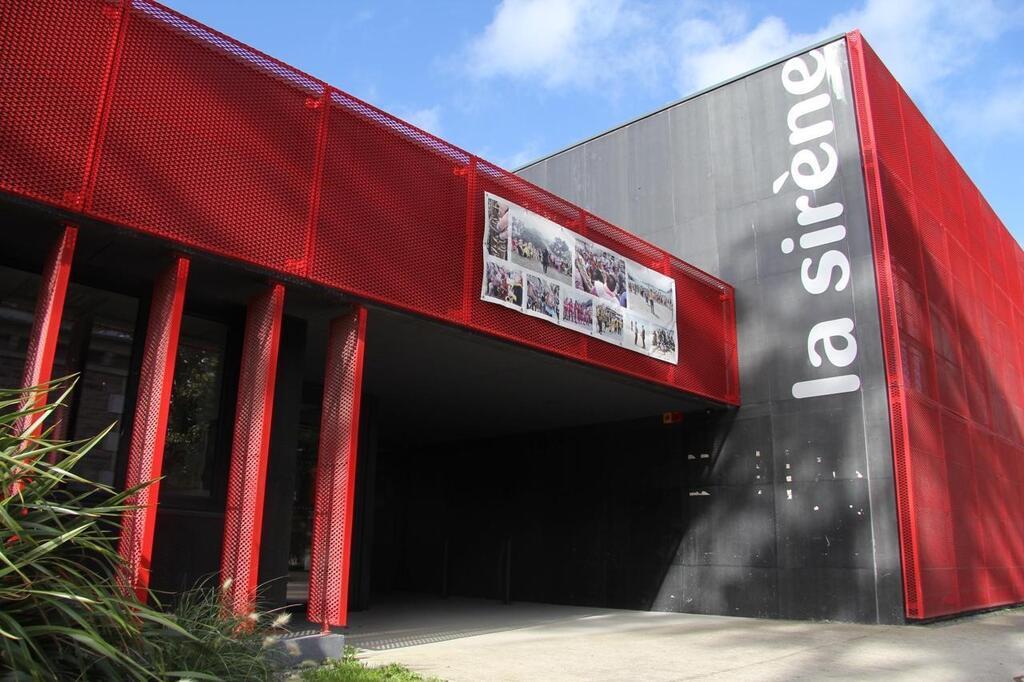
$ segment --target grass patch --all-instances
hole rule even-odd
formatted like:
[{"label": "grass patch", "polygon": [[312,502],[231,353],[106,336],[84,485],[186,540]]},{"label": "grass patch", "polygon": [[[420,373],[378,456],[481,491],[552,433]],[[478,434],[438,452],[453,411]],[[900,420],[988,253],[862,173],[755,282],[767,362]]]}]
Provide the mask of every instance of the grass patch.
[{"label": "grass patch", "polygon": [[393,663],[377,667],[369,667],[357,659],[353,648],[346,648],[346,655],[341,659],[331,660],[315,668],[305,670],[290,679],[308,682],[442,682],[437,678],[426,678],[397,663]]}]

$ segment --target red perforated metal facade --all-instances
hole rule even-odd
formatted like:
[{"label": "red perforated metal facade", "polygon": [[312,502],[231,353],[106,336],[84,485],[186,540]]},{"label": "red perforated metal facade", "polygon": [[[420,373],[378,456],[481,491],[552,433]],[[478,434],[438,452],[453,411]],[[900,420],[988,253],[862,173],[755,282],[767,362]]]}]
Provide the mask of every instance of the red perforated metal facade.
[{"label": "red perforated metal facade", "polygon": [[352,541],[353,509],[357,460],[358,432],[367,311],[360,307],[347,315],[333,320],[330,327],[321,419],[321,433],[316,477],[309,585],[308,619],[325,627],[344,626],[347,622],[350,554]]},{"label": "red perforated metal facade", "polygon": [[1024,600],[1024,344],[1024,302],[1021,295],[1024,254],[927,121],[860,35],[854,32],[848,38],[873,237],[889,393],[907,617],[918,620]]},{"label": "red perforated metal facade", "polygon": [[[287,276],[305,278],[359,298],[427,316],[722,402],[739,403],[732,287],[515,176],[317,80],[148,0],[82,0],[75,2],[13,0],[0,5],[0,185],[2,189]],[[495,192],[676,280],[680,365],[660,362],[478,300],[484,190]]]},{"label": "red perforated metal facade", "polygon": [[144,349],[127,465],[125,488],[131,488],[153,481],[150,485],[141,488],[128,502],[134,507],[123,515],[119,551],[125,563],[125,573],[122,577],[124,588],[133,589],[141,601],[147,600],[155,525],[170,403],[189,265],[189,260],[178,257],[155,282]]},{"label": "red perforated metal facade", "polygon": [[284,300],[284,286],[274,283],[263,293],[253,298],[248,307],[241,362],[228,485],[221,567],[221,580],[230,582],[225,590],[227,606],[236,614],[245,615],[253,608],[256,595],[270,436]]},{"label": "red perforated metal facade", "polygon": [[[45,265],[30,336],[26,353],[26,359],[22,380],[22,388],[38,387],[50,383],[56,350],[77,236],[77,227],[66,226],[50,253]],[[47,403],[47,392],[37,392],[25,398],[25,402],[40,408]],[[18,425],[18,431],[23,431],[30,426],[33,417],[26,415]],[[43,425],[36,425],[35,432],[39,431]]]}]

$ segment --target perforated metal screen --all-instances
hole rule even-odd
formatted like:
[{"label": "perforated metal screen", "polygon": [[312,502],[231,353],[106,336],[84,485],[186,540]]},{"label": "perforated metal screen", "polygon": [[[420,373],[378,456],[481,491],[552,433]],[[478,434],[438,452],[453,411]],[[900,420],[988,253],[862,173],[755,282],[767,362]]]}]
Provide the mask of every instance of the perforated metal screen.
[{"label": "perforated metal screen", "polygon": [[232,448],[227,489],[221,567],[221,581],[230,580],[224,591],[226,605],[237,614],[247,615],[255,604],[264,507],[264,500],[284,299],[284,286],[274,283],[263,293],[252,298],[248,306],[238,385]]},{"label": "perforated metal screen", "polygon": [[[77,228],[66,226],[62,234],[46,259],[31,332],[26,350],[26,360],[22,377],[22,388],[42,386],[51,382],[53,363],[59,337],[64,304],[77,237]],[[40,408],[47,403],[48,394],[45,390],[25,395],[25,408],[32,406]],[[19,432],[25,431],[37,418],[29,414],[21,417],[16,427]],[[37,434],[43,429],[42,424],[37,424],[34,430]]]},{"label": "perforated metal screen", "polygon": [[185,293],[190,262],[183,258],[176,258],[157,279],[154,285],[139,380],[124,487],[131,488],[150,482],[129,499],[130,508],[122,517],[119,552],[124,560],[123,587],[134,590],[140,601],[147,601],[152,551],[171,393]]},{"label": "perforated metal screen", "polygon": [[[100,0],[12,0],[0,4],[0,179],[2,189],[276,272],[308,279],[370,301],[414,312],[726,403],[739,403],[732,287],[511,174],[340,91],[153,2]],[[479,301],[483,191],[495,192],[676,280],[680,364],[675,367]]]},{"label": "perforated metal screen", "polygon": [[308,620],[325,626],[343,626],[347,624],[350,554],[351,550],[361,385],[365,344],[366,310],[360,307],[343,317],[333,320],[330,327],[321,419],[321,430],[316,474],[307,613]]},{"label": "perforated metal screen", "polygon": [[1024,600],[1024,344],[1024,302],[1020,285],[1024,276],[1024,254],[927,121],[859,34],[848,37],[871,218],[889,388],[907,617],[922,619]]}]

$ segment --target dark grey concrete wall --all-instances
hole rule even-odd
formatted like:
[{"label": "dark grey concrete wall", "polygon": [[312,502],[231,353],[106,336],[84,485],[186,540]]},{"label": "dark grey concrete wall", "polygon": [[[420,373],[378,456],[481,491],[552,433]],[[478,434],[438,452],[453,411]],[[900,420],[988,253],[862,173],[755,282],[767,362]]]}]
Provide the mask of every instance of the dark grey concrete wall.
[{"label": "dark grey concrete wall", "polygon": [[[841,40],[717,88],[557,154],[519,171],[524,177],[665,248],[736,286],[742,409],[719,425],[709,457],[697,461],[699,486],[689,489],[705,523],[688,523],[684,542],[693,549],[680,564],[679,583],[694,586],[714,608],[696,609],[684,599],[659,606],[675,610],[882,622],[900,622],[903,612],[890,435],[875,283],[858,139],[845,42]],[[843,393],[797,398],[798,383],[845,376]],[[842,214],[807,225],[798,221],[800,196],[813,207],[841,203]],[[807,347],[821,322],[834,334],[845,329],[856,341],[856,354],[845,337],[833,336]],[[810,111],[795,121],[797,133],[792,140],[788,116],[803,104]],[[846,236],[825,245],[799,241],[835,237],[841,224]],[[829,149],[836,153],[837,172],[817,171],[828,166]],[[819,275],[830,287],[814,294]],[[828,76],[814,87],[818,68]]]}]

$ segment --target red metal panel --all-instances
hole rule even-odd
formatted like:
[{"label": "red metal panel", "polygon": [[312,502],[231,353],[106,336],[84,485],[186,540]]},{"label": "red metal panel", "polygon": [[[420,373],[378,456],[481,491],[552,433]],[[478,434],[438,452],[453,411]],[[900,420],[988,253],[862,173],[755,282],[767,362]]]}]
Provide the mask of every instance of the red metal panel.
[{"label": "red metal panel", "polygon": [[448,320],[460,319],[463,282],[461,264],[465,248],[466,176],[462,171],[469,163],[469,155],[345,94],[334,91],[331,100],[317,236],[311,275],[323,283],[345,289],[362,297]]},{"label": "red metal panel", "polygon": [[350,313],[331,322],[329,334],[327,364],[325,373],[318,463],[316,476],[308,608],[308,620],[321,624],[326,631],[330,626],[345,626],[347,622],[350,554],[352,535],[354,492],[356,473],[361,388],[367,314],[365,308],[358,306]]},{"label": "red metal panel", "polygon": [[118,550],[125,562],[125,573],[122,577],[124,587],[134,590],[139,600],[146,601],[151,567],[151,557],[159,493],[159,479],[161,475],[168,417],[182,314],[190,261],[179,256],[157,279],[154,285],[144,349],[127,465],[126,487],[131,488],[149,481],[154,481],[133,496],[129,503],[136,508],[124,513]]},{"label": "red metal panel", "polygon": [[274,283],[263,293],[253,298],[249,303],[243,345],[228,486],[221,570],[221,579],[231,581],[226,591],[226,604],[234,613],[243,615],[251,611],[255,603],[269,444],[280,335],[284,300],[284,286]]},{"label": "red metal panel", "polygon": [[[739,403],[732,287],[499,168],[151,0],[124,0],[125,10],[111,0],[84,0],[75,4],[13,0],[3,5],[5,40],[0,43],[0,133],[13,144],[0,147],[0,189],[80,209],[91,216],[278,273],[301,277],[359,298],[433,318],[724,403]],[[680,366],[667,365],[479,300],[484,191],[489,189],[677,280]]]},{"label": "red metal panel", "polygon": [[103,95],[110,72],[122,1],[118,0],[34,0],[30,2],[0,2],[0,103],[0,188],[50,203],[75,209],[81,208],[83,184],[96,135]]},{"label": "red metal panel", "polygon": [[[209,251],[286,272],[303,273],[316,156],[322,84],[156,4],[136,2],[129,14],[120,65],[98,160],[91,212],[111,221],[128,224]],[[254,240],[254,228],[263,235]]]},{"label": "red metal panel", "polygon": [[1021,454],[1024,450],[1024,397],[1021,374],[1024,355],[1020,325],[1024,315],[1020,274],[1022,251],[910,99],[856,32],[848,37],[868,196],[886,355],[907,617],[922,619],[1024,601],[1024,518],[1021,511]]},{"label": "red metal panel", "polygon": [[[26,362],[22,379],[22,388],[36,387],[47,383],[52,379],[51,375],[59,334],[64,304],[77,236],[77,227],[66,226],[44,265],[31,333],[26,353]],[[44,405],[47,399],[47,392],[41,390],[26,398],[30,404],[38,407]],[[17,427],[19,431],[31,425],[30,417]]]}]

